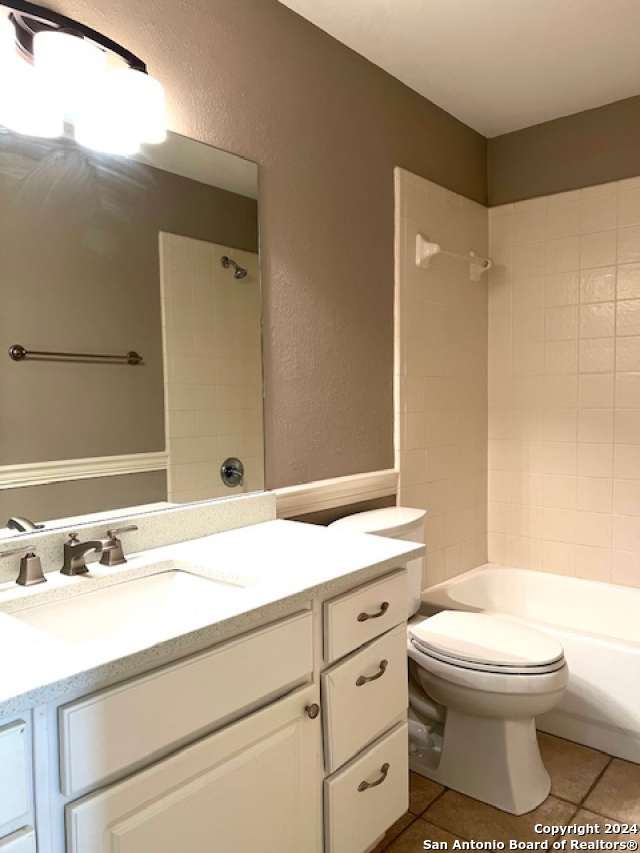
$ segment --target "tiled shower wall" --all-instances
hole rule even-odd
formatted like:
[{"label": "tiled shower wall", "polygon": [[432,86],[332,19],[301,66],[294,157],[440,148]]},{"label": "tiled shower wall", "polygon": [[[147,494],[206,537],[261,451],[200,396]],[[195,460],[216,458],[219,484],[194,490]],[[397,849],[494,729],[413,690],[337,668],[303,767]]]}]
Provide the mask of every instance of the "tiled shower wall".
[{"label": "tiled shower wall", "polygon": [[[261,310],[258,257],[256,253],[162,232],[160,236],[161,280],[165,366],[165,407],[168,456],[167,484],[169,500],[177,503],[227,496],[264,489],[263,456],[261,330]],[[219,474],[221,463],[228,457],[240,457],[246,470],[243,484],[232,489],[224,485]],[[221,257],[228,254],[249,271],[245,279],[235,280],[232,270],[221,267]]]},{"label": "tiled shower wall", "polygon": [[396,325],[395,384],[396,464],[400,472],[399,503],[429,509],[426,525],[427,556],[425,586],[486,562],[487,467],[487,276],[479,282],[471,282],[467,262],[439,254],[427,270],[416,267],[415,237],[419,232],[451,252],[487,254],[487,208],[403,170],[396,168]]},{"label": "tiled shower wall", "polygon": [[489,277],[489,559],[496,562],[636,586],[640,585],[640,178],[493,208],[490,212],[490,252],[496,265]]}]

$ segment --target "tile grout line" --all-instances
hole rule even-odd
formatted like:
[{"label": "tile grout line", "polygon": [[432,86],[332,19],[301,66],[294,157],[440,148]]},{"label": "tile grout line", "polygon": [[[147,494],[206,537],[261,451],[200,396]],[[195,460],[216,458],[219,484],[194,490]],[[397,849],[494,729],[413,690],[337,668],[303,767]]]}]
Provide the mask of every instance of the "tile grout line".
[{"label": "tile grout line", "polygon": [[376,853],[384,853],[394,844],[403,837],[408,830],[412,827],[419,818],[419,817],[408,811],[407,814],[411,815],[412,819],[407,825],[407,826],[403,828],[399,834],[392,838],[378,851],[376,849]]},{"label": "tile grout line", "polygon": [[597,776],[585,795],[580,802],[580,806],[583,807],[586,801],[593,791],[604,775],[606,771],[614,761],[614,756],[609,756],[609,759],[601,771]]},{"label": "tile grout line", "polygon": [[446,794],[449,789],[447,787],[443,787],[443,790],[438,793],[431,801],[424,810],[418,817],[423,818],[424,820],[424,815],[430,810],[432,806]]}]

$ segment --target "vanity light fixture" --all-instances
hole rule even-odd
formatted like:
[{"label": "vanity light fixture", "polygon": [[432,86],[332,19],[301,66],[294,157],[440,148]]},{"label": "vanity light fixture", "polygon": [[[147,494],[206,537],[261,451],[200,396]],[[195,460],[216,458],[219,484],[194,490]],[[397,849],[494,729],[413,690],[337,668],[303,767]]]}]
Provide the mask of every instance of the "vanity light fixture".
[{"label": "vanity light fixture", "polygon": [[64,135],[66,124],[73,125],[75,138],[79,144],[105,153],[125,155],[137,152],[142,144],[158,144],[166,139],[166,116],[163,86],[147,73],[146,65],[141,59],[109,38],[74,20],[44,7],[22,0],[0,0],[0,123],[18,133],[49,138]]}]

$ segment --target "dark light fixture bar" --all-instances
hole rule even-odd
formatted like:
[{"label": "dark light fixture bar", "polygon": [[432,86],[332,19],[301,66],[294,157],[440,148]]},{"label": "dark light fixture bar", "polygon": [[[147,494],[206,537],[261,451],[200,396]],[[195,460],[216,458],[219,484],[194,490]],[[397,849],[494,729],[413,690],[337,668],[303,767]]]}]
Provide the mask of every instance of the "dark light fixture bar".
[{"label": "dark light fixture bar", "polygon": [[33,56],[32,44],[35,33],[46,29],[59,30],[77,35],[88,39],[109,51],[120,56],[132,69],[147,73],[147,66],[141,59],[118,43],[97,31],[64,15],[39,5],[23,0],[0,0],[0,5],[13,10],[11,17],[16,27],[16,34],[22,51],[28,56]]},{"label": "dark light fixture bar", "polygon": [[8,354],[11,359],[18,362],[30,359],[37,360],[97,362],[102,363],[120,363],[135,366],[143,364],[143,357],[135,351],[130,351],[125,354],[106,354],[62,352],[50,351],[28,350],[20,344],[14,344],[9,347]]}]

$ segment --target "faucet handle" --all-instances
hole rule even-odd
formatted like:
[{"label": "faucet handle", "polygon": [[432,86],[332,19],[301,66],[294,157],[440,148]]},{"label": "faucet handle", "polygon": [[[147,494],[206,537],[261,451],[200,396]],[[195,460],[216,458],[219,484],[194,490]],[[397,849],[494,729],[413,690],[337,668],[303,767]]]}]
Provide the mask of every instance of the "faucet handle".
[{"label": "faucet handle", "polygon": [[107,530],[107,536],[112,539],[115,539],[118,535],[122,533],[136,531],[139,529],[137,525],[132,524],[123,527],[112,529]]},{"label": "faucet handle", "polygon": [[101,556],[100,563],[106,566],[112,566],[121,565],[127,562],[120,539],[118,537],[119,534],[138,530],[137,525],[127,525],[127,526],[107,530],[107,535],[108,539]]},{"label": "faucet handle", "polygon": [[35,549],[29,547],[25,548],[14,548],[0,553],[0,558],[20,554],[22,555],[19,572],[16,583],[23,586],[28,586],[46,582],[40,559],[37,555]]},{"label": "faucet handle", "polygon": [[68,544],[78,544],[80,540],[79,541],[79,536],[77,531],[72,531],[74,532],[69,531],[71,532],[68,532]]}]

